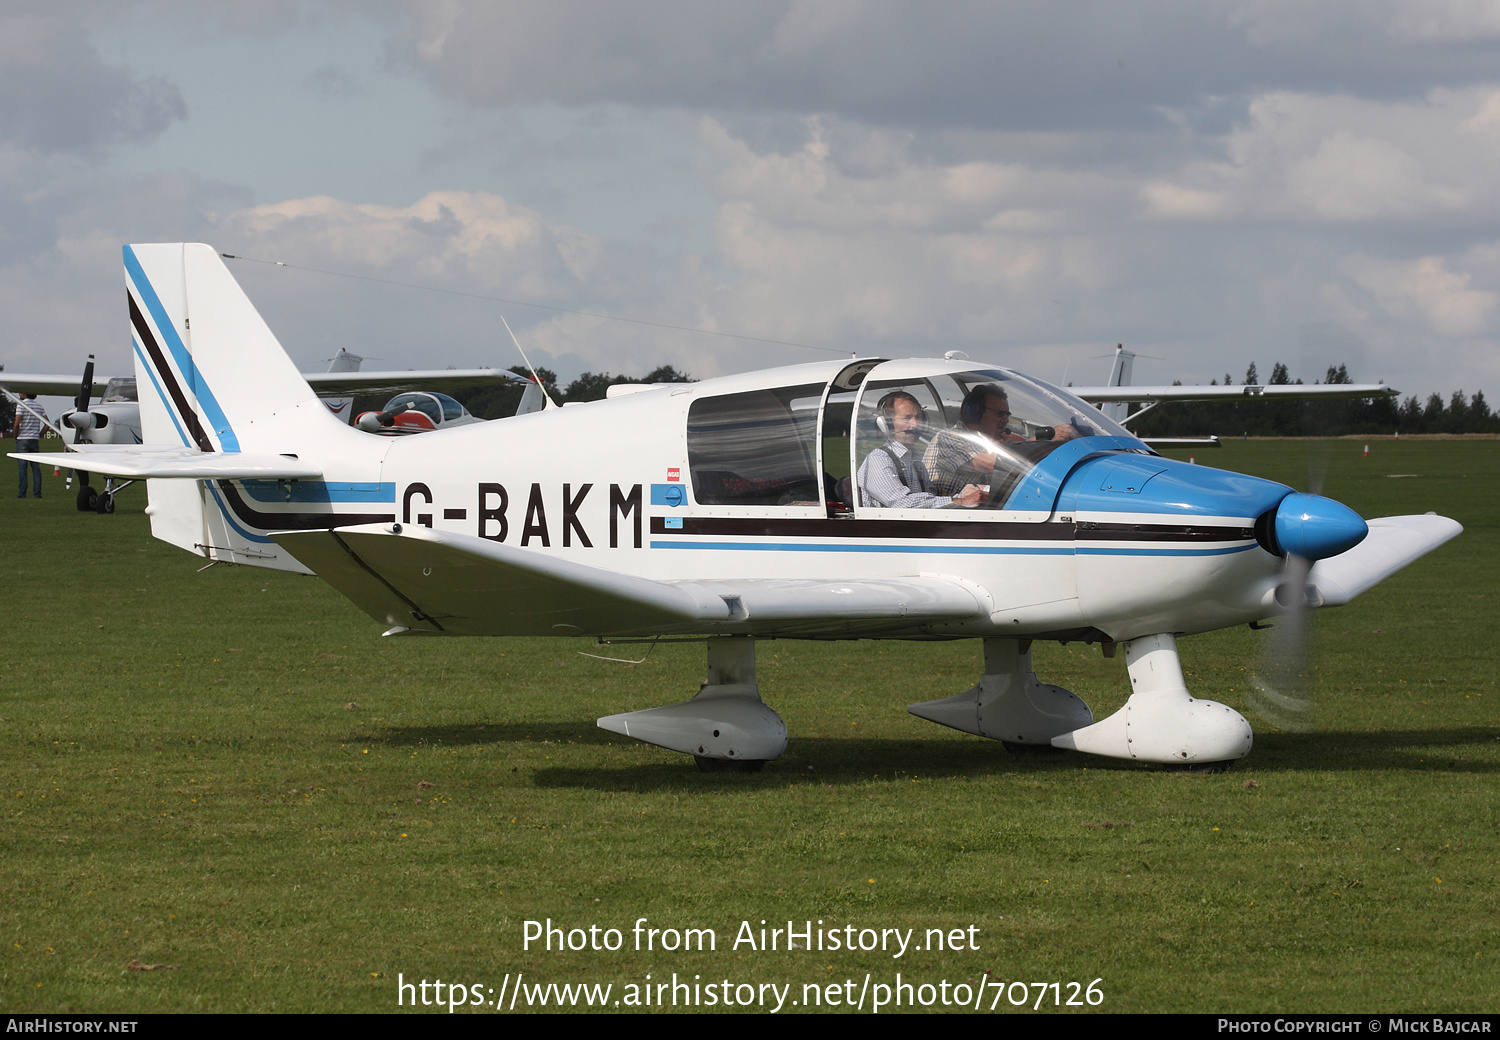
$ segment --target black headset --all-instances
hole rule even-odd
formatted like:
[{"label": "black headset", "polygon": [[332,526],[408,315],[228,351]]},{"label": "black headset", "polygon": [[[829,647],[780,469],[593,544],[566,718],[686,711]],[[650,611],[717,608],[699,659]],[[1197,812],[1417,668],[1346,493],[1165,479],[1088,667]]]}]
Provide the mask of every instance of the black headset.
[{"label": "black headset", "polygon": [[995,383],[983,383],[975,386],[968,391],[962,403],[960,411],[960,419],[964,425],[972,428],[982,421],[987,400],[991,397],[998,397],[1008,401],[1008,395]]}]

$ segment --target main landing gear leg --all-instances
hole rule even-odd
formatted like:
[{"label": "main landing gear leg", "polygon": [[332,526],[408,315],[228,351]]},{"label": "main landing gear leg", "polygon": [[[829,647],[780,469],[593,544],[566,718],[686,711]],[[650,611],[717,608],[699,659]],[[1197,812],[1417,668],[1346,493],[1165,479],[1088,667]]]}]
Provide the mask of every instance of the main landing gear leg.
[{"label": "main landing gear leg", "polygon": [[984,640],[985,670],[978,683],[963,694],[909,706],[908,711],[916,716],[970,733],[1003,741],[1010,750],[1051,749],[1054,737],[1088,726],[1094,718],[1083,700],[1064,688],[1040,682],[1031,667],[1030,641],[989,637]]},{"label": "main landing gear leg", "polygon": [[1186,687],[1173,635],[1159,634],[1123,642],[1133,694],[1119,711],[1099,723],[1053,738],[1052,745],[1093,754],[1138,761],[1224,767],[1248,755],[1252,742],[1251,726],[1237,711],[1217,702],[1192,698]]},{"label": "main landing gear leg", "polygon": [[778,758],[787,746],[787,731],[783,719],[761,701],[755,677],[754,638],[746,636],[710,637],[707,646],[708,676],[696,697],[680,704],[598,718],[599,728],[694,756],[701,771],[759,771],[766,761]]}]

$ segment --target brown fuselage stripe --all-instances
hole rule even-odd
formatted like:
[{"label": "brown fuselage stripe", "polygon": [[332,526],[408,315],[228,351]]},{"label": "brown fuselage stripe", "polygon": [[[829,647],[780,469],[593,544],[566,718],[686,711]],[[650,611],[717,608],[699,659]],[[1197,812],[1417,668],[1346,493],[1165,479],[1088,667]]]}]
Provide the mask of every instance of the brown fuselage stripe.
[{"label": "brown fuselage stripe", "polygon": [[1243,541],[1255,537],[1252,527],[1085,522],[1025,523],[1010,521],[969,521],[876,519],[681,517],[682,526],[667,529],[664,516],[651,517],[650,533],[654,535],[744,536],[753,537],[815,537],[873,539],[1046,541],[1177,541],[1210,542]]},{"label": "brown fuselage stripe", "polygon": [[190,406],[167,361],[165,355],[150,326],[137,306],[134,296],[127,290],[130,318],[139,338],[149,355],[162,383],[171,397],[196,444],[202,452],[212,452],[216,449],[204,431],[194,408]]},{"label": "brown fuselage stripe", "polygon": [[324,530],[364,524],[394,522],[395,514],[324,512],[261,511],[253,507],[242,497],[231,480],[220,480],[217,485],[236,516],[245,524],[261,530]]}]

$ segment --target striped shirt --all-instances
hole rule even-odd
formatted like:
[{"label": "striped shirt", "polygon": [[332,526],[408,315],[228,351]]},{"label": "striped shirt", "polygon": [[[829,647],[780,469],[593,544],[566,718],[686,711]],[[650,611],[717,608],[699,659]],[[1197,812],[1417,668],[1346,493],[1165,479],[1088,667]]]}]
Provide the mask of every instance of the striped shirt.
[{"label": "striped shirt", "polygon": [[[860,467],[857,476],[863,506],[870,507],[897,508],[938,508],[950,505],[953,498],[932,494],[932,483],[922,462],[901,443],[892,438],[881,448],[871,451]],[[893,453],[900,462],[899,469],[892,457]]]},{"label": "striped shirt", "polygon": [[24,400],[15,407],[18,422],[16,440],[40,440],[45,420],[48,418],[44,409],[37,400]]},{"label": "striped shirt", "polygon": [[998,449],[980,434],[963,427],[939,431],[927,449],[924,462],[930,473],[935,491],[957,495],[969,483],[989,483],[988,475],[976,470],[973,465],[974,455],[984,453],[995,453]]}]

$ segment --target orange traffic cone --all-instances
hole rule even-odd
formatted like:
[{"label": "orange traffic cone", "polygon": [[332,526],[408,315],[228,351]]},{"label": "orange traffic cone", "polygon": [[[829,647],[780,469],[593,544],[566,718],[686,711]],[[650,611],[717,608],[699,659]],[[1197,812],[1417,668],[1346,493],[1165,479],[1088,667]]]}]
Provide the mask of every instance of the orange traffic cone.
[{"label": "orange traffic cone", "polygon": [[61,476],[60,467],[54,465],[54,469],[53,476],[56,477]]},{"label": "orange traffic cone", "polygon": [[1190,453],[1189,464],[1195,464],[1195,455]]},{"label": "orange traffic cone", "polygon": [[1370,452],[1368,443],[1365,443],[1363,453],[1363,457],[1369,457]]}]

